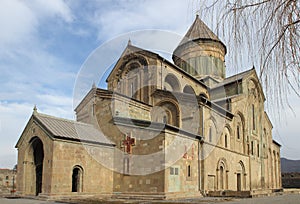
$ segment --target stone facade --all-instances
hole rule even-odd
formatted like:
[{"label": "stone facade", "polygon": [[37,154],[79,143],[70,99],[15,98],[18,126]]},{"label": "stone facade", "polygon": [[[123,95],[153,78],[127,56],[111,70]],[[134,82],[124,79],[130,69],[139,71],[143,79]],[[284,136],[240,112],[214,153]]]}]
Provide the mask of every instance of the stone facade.
[{"label": "stone facade", "polygon": [[[197,16],[186,37],[173,52],[174,64],[155,53],[134,46],[129,42],[123,53],[107,79],[108,90],[100,89],[94,86],[75,109],[77,120],[72,122],[34,112],[16,146],[18,150],[18,192],[25,195],[56,196],[85,195],[110,195],[120,198],[132,197],[165,199],[177,197],[189,197],[211,195],[248,195],[281,189],[280,152],[280,145],[272,139],[272,125],[264,108],[265,96],[254,68],[226,79],[224,61],[227,48]],[[82,127],[81,133],[72,129],[73,125]],[[106,137],[101,140],[93,134]]]},{"label": "stone facade", "polygon": [[[18,149],[18,162],[19,166],[18,173],[18,180],[17,191],[25,195],[56,196],[83,194],[112,194],[112,188],[113,173],[99,163],[95,162],[89,151],[86,150],[89,148],[99,152],[100,147],[102,153],[110,156],[113,155],[113,149],[111,145],[100,145],[95,142],[87,141],[81,141],[74,139],[54,136],[52,131],[48,129],[47,124],[41,122],[41,118],[47,118],[54,121],[59,122],[60,120],[46,116],[39,115],[38,113],[34,113],[27,125],[17,145]],[[69,129],[66,125],[65,127]]]}]

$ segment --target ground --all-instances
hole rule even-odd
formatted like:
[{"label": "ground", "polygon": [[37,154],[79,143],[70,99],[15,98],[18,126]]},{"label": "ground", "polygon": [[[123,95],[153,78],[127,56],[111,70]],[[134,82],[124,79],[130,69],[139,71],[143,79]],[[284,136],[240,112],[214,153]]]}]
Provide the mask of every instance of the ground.
[{"label": "ground", "polygon": [[[285,195],[280,195],[267,197],[253,198],[242,199],[234,198],[207,198],[193,199],[189,199],[173,201],[131,201],[127,200],[121,201],[122,200],[106,201],[97,201],[99,202],[93,201],[88,202],[85,200],[86,201],[76,202],[71,202],[74,204],[115,204],[128,203],[132,203],[137,204],[135,203],[152,204],[150,203],[156,204],[160,203],[167,204],[174,204],[193,203],[208,204],[215,203],[238,204],[266,204],[264,203],[281,204],[283,203],[288,204],[292,204],[299,203],[300,198],[300,194],[289,194]],[[3,204],[57,204],[62,202],[45,201],[26,199],[12,199],[0,198],[0,203]]]}]

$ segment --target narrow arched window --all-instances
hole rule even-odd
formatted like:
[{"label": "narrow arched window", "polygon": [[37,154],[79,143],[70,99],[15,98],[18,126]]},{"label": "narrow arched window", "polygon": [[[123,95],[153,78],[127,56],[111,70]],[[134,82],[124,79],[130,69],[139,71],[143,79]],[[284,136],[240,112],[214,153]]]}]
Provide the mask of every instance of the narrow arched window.
[{"label": "narrow arched window", "polygon": [[252,126],[254,131],[256,129],[255,120],[255,108],[253,103],[252,106]]},{"label": "narrow arched window", "polygon": [[229,147],[228,146],[228,137],[226,133],[225,135],[225,148]]},{"label": "narrow arched window", "polygon": [[250,155],[250,146],[251,145],[247,144],[247,154]]},{"label": "narrow arched window", "polygon": [[212,129],[213,128],[209,127],[209,142],[212,142]]},{"label": "narrow arched window", "polygon": [[191,166],[189,164],[187,167],[187,177],[191,177]]}]

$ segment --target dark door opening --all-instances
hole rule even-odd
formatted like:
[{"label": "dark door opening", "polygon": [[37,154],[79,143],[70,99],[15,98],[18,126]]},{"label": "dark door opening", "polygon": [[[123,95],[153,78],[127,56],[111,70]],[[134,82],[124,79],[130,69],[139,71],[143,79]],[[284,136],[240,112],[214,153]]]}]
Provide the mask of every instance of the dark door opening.
[{"label": "dark door opening", "polygon": [[72,177],[72,192],[81,192],[81,188],[82,184],[81,183],[82,171],[79,167],[75,167],[73,170]]},{"label": "dark door opening", "polygon": [[237,191],[241,191],[241,175],[239,172],[237,175]]},{"label": "dark door opening", "polygon": [[40,193],[42,192],[42,173],[43,169],[42,165],[38,165],[37,167],[36,165],[36,196]]},{"label": "dark door opening", "polygon": [[220,190],[223,190],[224,188],[224,169],[221,165],[220,170]]},{"label": "dark door opening", "polygon": [[32,143],[34,159],[35,169],[35,175],[36,183],[35,194],[36,196],[40,194],[38,193],[42,193],[43,168],[44,153],[43,149],[43,145],[42,141],[38,138],[35,138],[33,142]]}]

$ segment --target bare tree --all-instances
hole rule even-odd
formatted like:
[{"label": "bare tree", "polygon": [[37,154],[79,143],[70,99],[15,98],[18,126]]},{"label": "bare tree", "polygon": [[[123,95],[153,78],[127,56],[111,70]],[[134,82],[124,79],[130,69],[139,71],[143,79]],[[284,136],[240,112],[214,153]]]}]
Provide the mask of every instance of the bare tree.
[{"label": "bare tree", "polygon": [[241,53],[241,48],[245,50],[244,44],[246,46],[247,56],[256,67],[260,78],[266,91],[266,93],[273,103],[278,107],[288,104],[288,96],[292,91],[300,97],[299,91],[300,89],[300,79],[299,75],[300,71],[300,0],[203,0],[199,0],[200,10],[205,12],[201,14],[203,15],[214,13],[214,20],[217,24],[218,34],[225,38],[231,52],[235,50],[235,60],[238,67],[243,66]]}]

